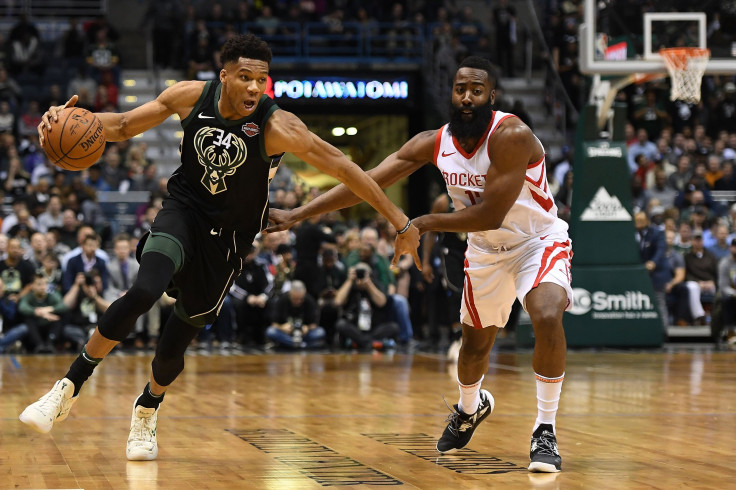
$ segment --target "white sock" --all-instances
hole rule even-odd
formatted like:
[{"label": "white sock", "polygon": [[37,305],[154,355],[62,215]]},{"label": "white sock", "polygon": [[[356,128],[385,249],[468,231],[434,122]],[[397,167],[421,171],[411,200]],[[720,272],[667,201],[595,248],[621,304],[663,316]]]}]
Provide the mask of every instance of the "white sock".
[{"label": "white sock", "polygon": [[474,414],[478,409],[480,402],[480,389],[484,376],[482,376],[478,381],[470,385],[463,385],[458,378],[458,382],[460,394],[459,409],[466,414]]},{"label": "white sock", "polygon": [[540,424],[551,424],[554,432],[555,426],[555,419],[558,409],[563,379],[564,381],[564,371],[561,376],[553,378],[548,378],[535,373],[536,378],[538,414],[533,431],[537,429]]}]

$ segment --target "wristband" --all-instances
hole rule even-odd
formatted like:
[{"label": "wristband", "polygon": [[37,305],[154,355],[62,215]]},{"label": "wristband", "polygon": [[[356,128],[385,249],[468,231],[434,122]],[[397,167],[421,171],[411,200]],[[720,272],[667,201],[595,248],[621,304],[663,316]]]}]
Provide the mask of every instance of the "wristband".
[{"label": "wristband", "polygon": [[397,234],[402,234],[408,231],[411,225],[412,221],[410,218],[407,223],[403,229],[399,231],[397,231]]}]

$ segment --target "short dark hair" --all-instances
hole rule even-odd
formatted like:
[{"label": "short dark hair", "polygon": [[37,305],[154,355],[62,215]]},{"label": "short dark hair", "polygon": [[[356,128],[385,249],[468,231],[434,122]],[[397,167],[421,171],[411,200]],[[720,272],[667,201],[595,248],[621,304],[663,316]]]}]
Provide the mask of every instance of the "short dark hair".
[{"label": "short dark hair", "polygon": [[237,62],[240,57],[264,61],[270,64],[272,59],[272,53],[267,43],[256,36],[252,34],[241,34],[227,40],[223,46],[221,52],[221,62],[223,66],[230,62]]},{"label": "short dark hair", "polygon": [[492,87],[495,88],[497,83],[497,76],[496,71],[492,63],[487,59],[477,56],[467,56],[460,64],[458,69],[466,67],[486,71],[491,82]]}]

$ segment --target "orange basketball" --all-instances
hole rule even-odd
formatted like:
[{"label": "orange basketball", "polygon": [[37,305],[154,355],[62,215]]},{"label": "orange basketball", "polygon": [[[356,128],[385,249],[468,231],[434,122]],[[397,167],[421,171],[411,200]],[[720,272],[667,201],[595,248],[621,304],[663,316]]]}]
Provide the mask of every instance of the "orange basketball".
[{"label": "orange basketball", "polygon": [[51,132],[44,126],[45,151],[50,160],[63,169],[77,171],[85,169],[98,162],[104,151],[106,143],[102,123],[96,115],[84,109],[76,107],[68,107],[59,112],[57,121],[51,121]]}]

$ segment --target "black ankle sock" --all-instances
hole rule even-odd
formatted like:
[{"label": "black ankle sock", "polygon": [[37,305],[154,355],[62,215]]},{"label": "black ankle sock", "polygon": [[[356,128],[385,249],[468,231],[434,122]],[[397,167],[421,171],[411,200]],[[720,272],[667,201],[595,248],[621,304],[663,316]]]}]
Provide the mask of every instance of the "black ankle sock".
[{"label": "black ankle sock", "polygon": [[150,389],[150,383],[148,383],[144,389],[142,394],[138,398],[134,406],[142,406],[148,408],[152,408],[157,409],[163,400],[165,393],[159,396],[153,394]]},{"label": "black ankle sock", "polygon": [[85,347],[83,347],[82,351],[75,361],[71,365],[68,372],[65,377],[74,383],[74,387],[75,387],[73,396],[77,396],[83,384],[92,374],[97,365],[101,362],[103,358],[92,358],[87,352]]}]

